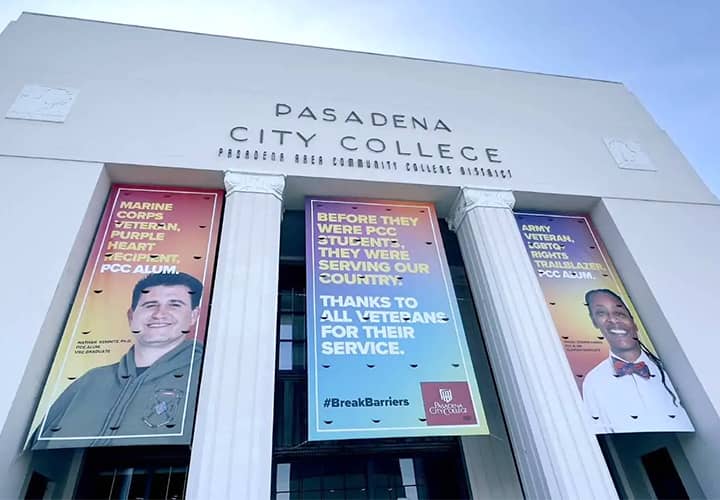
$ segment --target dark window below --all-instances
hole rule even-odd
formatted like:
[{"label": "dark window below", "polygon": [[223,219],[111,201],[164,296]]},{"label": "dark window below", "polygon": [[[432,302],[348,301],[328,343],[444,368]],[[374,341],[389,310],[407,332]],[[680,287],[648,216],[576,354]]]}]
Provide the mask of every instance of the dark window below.
[{"label": "dark window below", "polygon": [[76,498],[81,499],[91,499],[102,498],[107,499],[180,500],[184,497],[190,453],[187,447],[120,447],[118,448],[91,448],[86,451],[85,462]]},{"label": "dark window below", "polygon": [[408,499],[421,500],[435,498],[468,498],[468,493],[461,473],[462,468],[457,451],[441,453],[401,453],[346,456],[337,456],[330,460],[313,457],[298,457],[285,461],[275,461],[272,499],[277,500],[314,499],[382,499],[391,500]]},{"label": "dark window below", "polygon": [[689,499],[689,496],[675,467],[667,448],[662,448],[642,456],[642,462],[656,496],[659,499]]},{"label": "dark window below", "polygon": [[28,485],[25,496],[25,500],[41,500],[44,496],[47,490],[49,484],[49,480],[44,476],[36,472],[33,472]]}]

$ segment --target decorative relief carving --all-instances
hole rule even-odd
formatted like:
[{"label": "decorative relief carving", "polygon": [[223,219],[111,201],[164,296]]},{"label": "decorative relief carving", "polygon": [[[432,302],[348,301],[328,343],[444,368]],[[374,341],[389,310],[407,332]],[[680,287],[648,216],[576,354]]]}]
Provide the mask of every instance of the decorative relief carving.
[{"label": "decorative relief carving", "polygon": [[636,170],[656,171],[657,169],[647,154],[643,150],[638,142],[614,138],[603,138],[604,142],[606,146],[619,168],[625,169]]},{"label": "decorative relief carving", "polygon": [[45,121],[63,123],[67,116],[78,93],[77,89],[44,86],[31,84],[25,85],[6,114],[6,118]]}]

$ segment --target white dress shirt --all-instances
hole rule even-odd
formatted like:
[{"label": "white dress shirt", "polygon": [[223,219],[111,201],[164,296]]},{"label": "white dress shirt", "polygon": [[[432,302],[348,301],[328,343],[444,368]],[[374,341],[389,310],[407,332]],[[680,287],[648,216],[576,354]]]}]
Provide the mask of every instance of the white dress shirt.
[{"label": "white dress shirt", "polygon": [[613,357],[625,362],[621,357],[612,355],[593,368],[586,376],[582,387],[584,401],[590,415],[596,434],[635,432],[694,431],[694,427],[680,402],[666,372],[664,382],[676,397],[677,407],[673,402],[673,398],[662,383],[660,368],[643,352],[635,363],[644,362],[650,370],[651,377],[647,379],[634,373],[616,377],[613,362]]}]

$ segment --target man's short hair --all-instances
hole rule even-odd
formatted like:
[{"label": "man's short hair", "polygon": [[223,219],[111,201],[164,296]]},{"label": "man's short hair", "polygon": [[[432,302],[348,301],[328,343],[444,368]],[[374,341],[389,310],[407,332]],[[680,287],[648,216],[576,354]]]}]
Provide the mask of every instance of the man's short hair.
[{"label": "man's short hair", "polygon": [[189,290],[191,301],[191,308],[194,309],[198,307],[203,289],[202,283],[194,277],[186,273],[181,272],[174,274],[160,273],[147,275],[146,277],[138,281],[134,287],[132,297],[131,309],[135,310],[142,294],[146,290],[152,287],[159,286],[175,286],[179,285],[186,286]]},{"label": "man's short hair", "polygon": [[620,295],[613,291],[609,289],[593,289],[586,292],[585,297],[585,303],[591,316],[592,316],[592,311],[590,306],[592,297],[596,295],[601,293],[609,295],[613,297],[623,305],[632,319],[632,314],[629,309]]}]

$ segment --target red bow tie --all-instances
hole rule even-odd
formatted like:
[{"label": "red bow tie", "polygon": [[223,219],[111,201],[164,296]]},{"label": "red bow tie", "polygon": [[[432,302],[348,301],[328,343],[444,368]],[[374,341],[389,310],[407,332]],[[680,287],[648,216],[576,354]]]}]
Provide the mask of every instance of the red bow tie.
[{"label": "red bow tie", "polygon": [[644,362],[634,363],[627,362],[613,358],[613,365],[615,373],[615,376],[620,377],[630,374],[636,374],[646,379],[650,378],[650,371],[648,367]]}]

